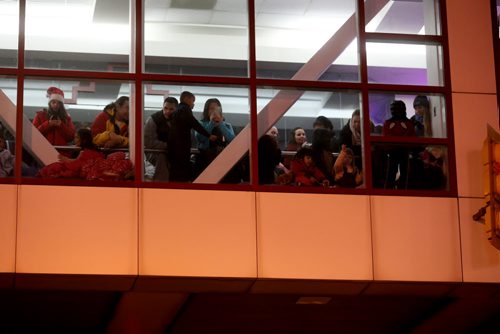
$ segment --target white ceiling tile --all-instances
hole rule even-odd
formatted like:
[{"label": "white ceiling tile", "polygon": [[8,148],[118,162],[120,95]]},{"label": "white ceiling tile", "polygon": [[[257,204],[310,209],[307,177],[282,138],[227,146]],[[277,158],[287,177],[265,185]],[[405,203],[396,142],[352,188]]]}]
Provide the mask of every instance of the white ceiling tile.
[{"label": "white ceiling tile", "polygon": [[236,12],[247,13],[247,1],[245,0],[218,0],[214,8],[215,10],[220,11]]},{"label": "white ceiling tile", "polygon": [[248,26],[248,15],[245,13],[231,13],[230,16],[227,12],[223,12],[217,11],[213,13],[212,19],[209,24],[219,25],[242,26]]},{"label": "white ceiling tile", "polygon": [[145,21],[148,22],[161,22],[165,20],[166,14],[166,10],[163,8],[153,7],[155,8],[151,7],[150,8],[146,8],[145,13]]},{"label": "white ceiling tile", "polygon": [[307,11],[308,14],[325,16],[323,15],[342,16],[351,15],[355,12],[356,4],[356,0],[312,0],[310,5]]},{"label": "white ceiling tile", "polygon": [[266,0],[262,5],[259,10],[259,12],[267,13],[288,14],[304,14],[311,0]]},{"label": "white ceiling tile", "polygon": [[197,10],[175,9],[168,9],[166,17],[167,22],[187,23],[202,24],[208,24],[210,21],[212,15],[212,11],[208,10]]},{"label": "white ceiling tile", "polygon": [[165,8],[169,8],[171,3],[171,1],[169,0],[146,0],[145,3],[145,8],[152,7]]}]

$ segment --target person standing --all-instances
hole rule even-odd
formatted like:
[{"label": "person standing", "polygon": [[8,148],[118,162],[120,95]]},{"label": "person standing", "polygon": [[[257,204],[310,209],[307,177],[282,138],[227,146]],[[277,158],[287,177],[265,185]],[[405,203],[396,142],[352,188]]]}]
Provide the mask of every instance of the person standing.
[{"label": "person standing", "polygon": [[213,141],[217,140],[217,136],[210,134],[195,118],[192,111],[195,101],[195,97],[193,93],[186,91],[181,93],[179,105],[172,115],[171,126],[168,138],[167,145],[168,149],[167,154],[168,161],[170,165],[170,181],[179,182],[191,182],[193,173],[191,159],[191,131],[192,129]]},{"label": "person standing", "polygon": [[154,181],[169,181],[169,167],[166,154],[168,137],[170,132],[172,116],[178,105],[177,99],[173,97],[167,97],[164,101],[162,110],[155,113],[147,119],[144,131],[144,140],[145,148],[148,149],[161,150],[161,152],[146,152],[146,158],[151,164],[155,166],[155,170],[153,178]]},{"label": "person standing", "polygon": [[[71,119],[64,106],[64,92],[60,89],[56,87],[49,87],[47,90],[47,96],[49,100],[47,109],[43,109],[37,112],[33,120],[33,124],[52,145],[61,146],[66,146],[74,139],[75,133],[75,127]],[[67,151],[62,153],[69,156],[70,152]]]}]

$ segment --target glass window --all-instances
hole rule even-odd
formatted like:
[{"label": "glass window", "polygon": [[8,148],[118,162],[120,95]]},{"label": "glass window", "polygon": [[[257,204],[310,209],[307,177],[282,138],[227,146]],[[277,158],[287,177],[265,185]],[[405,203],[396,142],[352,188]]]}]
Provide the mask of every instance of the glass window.
[{"label": "glass window", "polygon": [[435,45],[412,44],[367,42],[366,48],[368,69],[368,81],[372,83],[414,85],[442,86],[444,81],[443,76],[442,47]]},{"label": "glass window", "polygon": [[250,166],[248,154],[250,143],[249,110],[248,87],[204,86],[172,84],[149,83],[144,85],[144,131],[143,131],[145,158],[144,180],[149,181],[189,182],[202,183],[228,183],[235,184],[248,183],[250,179]]},{"label": "glass window", "polygon": [[287,0],[268,1],[256,2],[255,10],[257,75],[262,78],[290,79],[299,80],[312,80],[354,82],[359,81],[359,66],[357,36],[357,27],[355,10],[356,0],[322,1],[309,1],[301,0],[291,2]]},{"label": "glass window", "polygon": [[393,33],[428,35],[441,35],[441,28],[439,16],[439,1],[435,0],[391,0],[370,20],[366,19],[367,23],[365,29],[368,32]]},{"label": "glass window", "polygon": [[259,183],[264,184],[281,184],[301,186],[358,187],[362,185],[362,173],[363,169],[362,150],[363,141],[362,128],[362,114],[360,110],[360,93],[353,91],[310,91],[263,88],[258,90],[259,152]]},{"label": "glass window", "polygon": [[373,188],[392,189],[449,190],[448,152],[445,145],[399,144],[395,143],[387,144],[371,144]]},{"label": "glass window", "polygon": [[[420,94],[396,92],[390,93],[371,92],[369,95],[369,105],[372,135],[379,135],[383,134],[385,129],[387,135],[396,134],[404,136],[420,137],[447,138],[446,108],[444,96],[440,95],[419,93]],[[389,130],[391,117],[405,119],[404,114],[411,124],[411,133],[408,134],[397,126]],[[394,103],[394,101],[399,101],[402,103]]]},{"label": "glass window", "polygon": [[128,0],[121,1],[119,6],[110,1],[78,0],[71,1],[49,0],[43,1],[27,0],[26,9],[25,66],[31,68],[94,71],[119,72],[129,72],[131,48],[130,5]]},{"label": "glass window", "polygon": [[15,149],[16,110],[17,88],[17,79],[0,76],[0,178],[13,177],[15,172]]},{"label": "glass window", "polygon": [[0,67],[17,67],[17,61],[18,37],[19,17],[19,2],[16,0],[0,0]]},{"label": "glass window", "polygon": [[174,0],[170,1],[151,1],[145,0],[145,19],[144,31],[145,41],[144,45],[145,55],[145,71],[151,73],[162,73],[188,75],[202,75],[244,77],[248,77],[248,13],[246,0],[217,1],[213,0],[195,1]]},{"label": "glass window", "polygon": [[51,79],[44,80],[26,79],[25,83],[24,98],[24,118],[23,139],[26,152],[23,156],[23,165],[27,166],[25,176],[49,178],[60,178],[98,180],[130,180],[133,175],[133,129],[134,120],[133,85],[126,82],[95,80],[68,80]]}]

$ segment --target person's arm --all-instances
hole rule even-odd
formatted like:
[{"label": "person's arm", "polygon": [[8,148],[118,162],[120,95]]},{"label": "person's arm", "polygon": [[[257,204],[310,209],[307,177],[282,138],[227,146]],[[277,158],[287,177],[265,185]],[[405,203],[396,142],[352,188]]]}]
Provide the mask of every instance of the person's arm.
[{"label": "person's arm", "polygon": [[192,111],[188,108],[185,108],[185,110],[181,110],[181,117],[185,117],[186,123],[190,125],[190,127],[200,134],[208,138],[211,136],[210,134],[193,115]]},{"label": "person's arm", "polygon": [[45,136],[46,136],[50,129],[49,120],[43,120],[42,113],[44,112],[37,112],[35,116],[33,121],[33,125]]},{"label": "person's arm", "polygon": [[233,140],[235,136],[234,131],[231,124],[224,121],[219,125],[221,132],[222,133],[228,143],[232,141]]},{"label": "person's arm", "polygon": [[[209,148],[209,138],[197,132],[195,132],[195,136],[198,143],[198,149],[205,150]],[[205,129],[210,134],[215,126],[215,123],[211,121],[202,121],[201,124]]]},{"label": "person's arm", "polygon": [[100,147],[104,146],[105,143],[110,140],[110,131],[107,130],[106,125],[108,119],[108,115],[104,112],[101,112],[95,119],[91,127],[91,131],[93,139],[93,143],[98,146]]},{"label": "person's arm", "polygon": [[167,143],[158,139],[157,132],[157,128],[156,124],[153,119],[149,117],[146,123],[144,130],[144,144],[145,148],[152,149],[158,149],[165,150],[167,147]]},{"label": "person's arm", "polygon": [[60,130],[62,135],[67,142],[69,142],[73,140],[75,136],[75,127],[69,114],[65,122],[61,122],[60,126],[59,127]]}]

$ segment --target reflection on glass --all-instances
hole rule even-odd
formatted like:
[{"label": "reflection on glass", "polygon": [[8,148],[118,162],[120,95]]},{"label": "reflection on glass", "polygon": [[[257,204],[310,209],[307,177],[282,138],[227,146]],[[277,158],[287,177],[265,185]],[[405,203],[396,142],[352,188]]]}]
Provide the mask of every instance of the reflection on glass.
[{"label": "reflection on glass", "polygon": [[344,187],[354,188],[362,184],[363,163],[362,158],[362,114],[360,110],[360,92],[334,91],[294,91],[267,89],[258,89],[259,149],[259,183],[264,184],[275,184],[305,186]]},{"label": "reflection on glass", "polygon": [[383,43],[368,42],[366,50],[367,54],[368,74],[368,82],[373,83],[415,85],[442,86],[443,82],[442,59],[442,50],[441,46],[431,45],[407,44]]},{"label": "reflection on glass", "polygon": [[17,0],[0,0],[0,67],[17,67],[17,61],[18,37],[19,15],[19,4]]},{"label": "reflection on glass", "polygon": [[0,77],[0,178],[10,177],[14,176],[15,156],[15,139],[16,117],[16,107],[15,103],[17,96],[17,83],[15,78]]},{"label": "reflection on glass", "polygon": [[374,188],[395,189],[448,190],[448,175],[447,148],[439,145],[393,144],[377,144],[372,146],[372,175]]},{"label": "reflection on glass", "polygon": [[441,30],[439,16],[439,0],[422,0],[400,1],[390,0],[385,6],[367,23],[365,28],[367,32],[394,33],[410,34],[429,35],[441,35]]},{"label": "reflection on glass", "polygon": [[[370,118],[372,126],[371,131],[372,135],[395,135],[399,128],[399,136],[409,135],[419,137],[447,138],[446,123],[446,108],[444,96],[431,94],[385,93],[370,93],[369,98]],[[409,120],[411,124],[410,129],[413,132],[407,134],[398,126],[394,126],[388,131],[389,124],[391,119],[403,121]],[[394,101],[401,101],[400,108],[394,105]]]},{"label": "reflection on glass", "polygon": [[91,80],[83,81],[61,80],[26,80],[24,94],[24,118],[23,139],[24,143],[23,166],[28,167],[24,176],[51,178],[62,178],[96,180],[128,180],[133,178],[133,160],[129,150],[130,141],[134,139],[129,132],[129,116],[134,114],[128,111],[133,104],[129,97],[133,86],[125,82]]},{"label": "reflection on glass", "polygon": [[26,52],[25,59],[26,67],[35,68],[91,71],[128,72],[131,47],[130,4],[128,0],[120,1],[119,7],[110,1],[101,1],[81,0],[69,1],[49,0],[44,1],[26,0]]},{"label": "reflection on glass", "polygon": [[240,77],[247,77],[248,45],[248,25],[247,2],[243,0],[221,1],[207,0],[203,1],[145,1],[145,25],[144,30],[145,68],[147,72],[189,75],[206,75]]},{"label": "reflection on glass", "polygon": [[359,81],[357,34],[355,9],[356,5],[356,0],[326,1],[313,2],[304,0],[291,3],[267,1],[255,3],[257,76],[264,78],[277,78],[281,79],[337,81],[355,82]]},{"label": "reflection on glass", "polygon": [[[213,86],[188,86],[153,84],[145,84],[144,89],[145,94],[144,127],[144,150],[145,162],[144,181],[158,181],[208,183],[230,183],[235,184],[248,183],[250,179],[248,154],[250,139],[241,140],[250,134],[248,125],[249,119],[248,88]],[[238,148],[230,156],[220,154],[237,139],[238,134],[242,134]],[[216,170],[215,174],[209,170]]]}]

